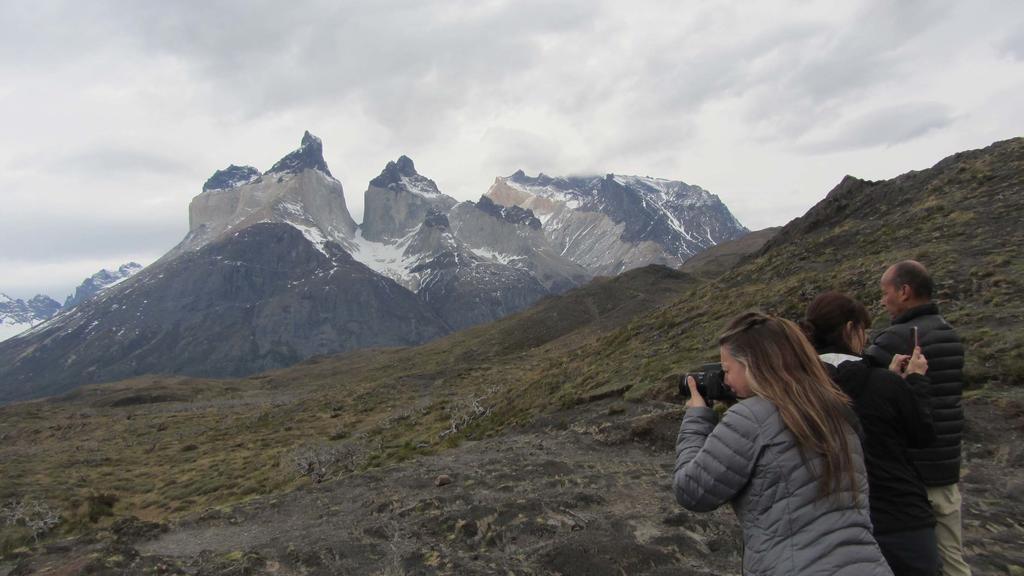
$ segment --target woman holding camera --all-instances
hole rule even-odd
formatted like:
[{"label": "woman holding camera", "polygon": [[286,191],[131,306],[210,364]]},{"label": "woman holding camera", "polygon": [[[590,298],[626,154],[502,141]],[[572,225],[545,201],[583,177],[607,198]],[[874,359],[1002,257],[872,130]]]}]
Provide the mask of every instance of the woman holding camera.
[{"label": "woman holding camera", "polygon": [[872,536],[868,507],[867,481],[859,442],[854,427],[857,419],[848,406],[848,398],[834,384],[799,328],[789,321],[751,311],[734,319],[718,340],[726,383],[741,400],[729,409],[716,427],[715,415],[698,392],[695,380],[688,379],[691,395],[679,432],[673,487],[678,503],[693,511],[710,511],[729,501],[742,523],[744,544],[743,569],[745,574],[887,575],[892,574]]},{"label": "woman holding camera", "polygon": [[867,341],[866,330],[871,320],[865,307],[853,298],[837,292],[827,292],[818,296],[808,307],[802,324],[806,333],[830,371],[832,378],[851,399],[864,431],[863,446],[868,476],[871,518],[875,537],[888,563],[897,576],[922,575],[933,576],[939,572],[939,558],[934,527],[936,523],[925,487],[909,459],[908,448],[923,448],[935,440],[935,431],[930,412],[926,360],[917,346],[912,356],[896,356],[890,369],[872,366],[861,356]]}]

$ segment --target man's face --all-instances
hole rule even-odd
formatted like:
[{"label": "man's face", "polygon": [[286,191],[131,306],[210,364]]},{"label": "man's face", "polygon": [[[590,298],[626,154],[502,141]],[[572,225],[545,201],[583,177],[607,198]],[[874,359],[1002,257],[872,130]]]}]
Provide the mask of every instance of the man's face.
[{"label": "man's face", "polygon": [[892,281],[892,272],[890,268],[882,277],[880,283],[881,293],[882,291],[880,302],[886,310],[891,318],[895,318],[901,314],[906,308],[905,301],[905,290],[900,289],[903,287],[896,287]]}]

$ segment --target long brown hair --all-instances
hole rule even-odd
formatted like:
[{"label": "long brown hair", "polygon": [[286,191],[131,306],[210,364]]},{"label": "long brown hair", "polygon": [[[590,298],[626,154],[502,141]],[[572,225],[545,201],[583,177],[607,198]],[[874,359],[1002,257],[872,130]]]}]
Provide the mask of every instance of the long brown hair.
[{"label": "long brown hair", "polygon": [[719,344],[727,348],[730,354],[745,367],[752,392],[770,401],[776,406],[785,425],[794,436],[804,455],[821,454],[824,462],[819,493],[823,496],[840,494],[845,483],[853,493],[857,491],[851,447],[847,435],[850,426],[847,419],[850,400],[831,380],[813,349],[798,326],[791,321],[757,312],[748,312],[734,319],[719,338]]}]

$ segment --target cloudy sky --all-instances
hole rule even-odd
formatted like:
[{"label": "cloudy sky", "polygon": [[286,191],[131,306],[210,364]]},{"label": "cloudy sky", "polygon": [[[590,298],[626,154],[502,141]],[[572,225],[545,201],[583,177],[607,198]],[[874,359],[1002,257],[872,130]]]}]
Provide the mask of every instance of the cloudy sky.
[{"label": "cloudy sky", "polygon": [[350,209],[360,222],[363,190],[387,162],[405,153],[450,196],[476,200],[498,176],[522,170],[556,175],[617,172],[682,180],[717,193],[744,224],[753,229],[786,223],[818,201],[846,174],[879,180],[928,166],[953,153],[1024,134],[1024,3],[1018,1],[808,1],[430,0],[182,2],[0,0],[4,23],[0,55],[0,291],[22,299],[43,292],[61,300],[88,274],[132,260],[147,264],[175,245],[188,230],[187,204],[214,171],[234,162],[265,170],[297,145],[305,129],[321,137],[330,169],[343,183]]}]

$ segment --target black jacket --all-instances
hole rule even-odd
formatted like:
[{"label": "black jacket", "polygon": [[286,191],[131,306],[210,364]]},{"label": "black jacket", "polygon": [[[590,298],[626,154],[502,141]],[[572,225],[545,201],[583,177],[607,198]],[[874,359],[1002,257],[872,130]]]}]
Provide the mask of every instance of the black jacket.
[{"label": "black jacket", "polygon": [[866,360],[847,355],[825,354],[822,358],[835,381],[852,400],[854,410],[859,418],[864,432],[862,442],[869,487],[870,512],[875,535],[926,528],[935,524],[932,508],[928,500],[925,486],[910,459],[908,450],[929,445],[936,437],[931,417],[927,377],[912,375],[905,381],[890,370],[871,366]]},{"label": "black jacket", "polygon": [[940,316],[936,304],[930,303],[909,310],[895,319],[890,327],[880,332],[865,353],[878,366],[887,367],[894,354],[911,354],[913,345],[911,327],[918,327],[919,343],[928,362],[929,392],[932,398],[932,412],[937,438],[935,442],[926,448],[912,451],[910,456],[927,486],[943,486],[958,483],[960,474],[961,444],[964,422],[964,413],[961,401],[963,384],[964,346],[953,328]]}]

